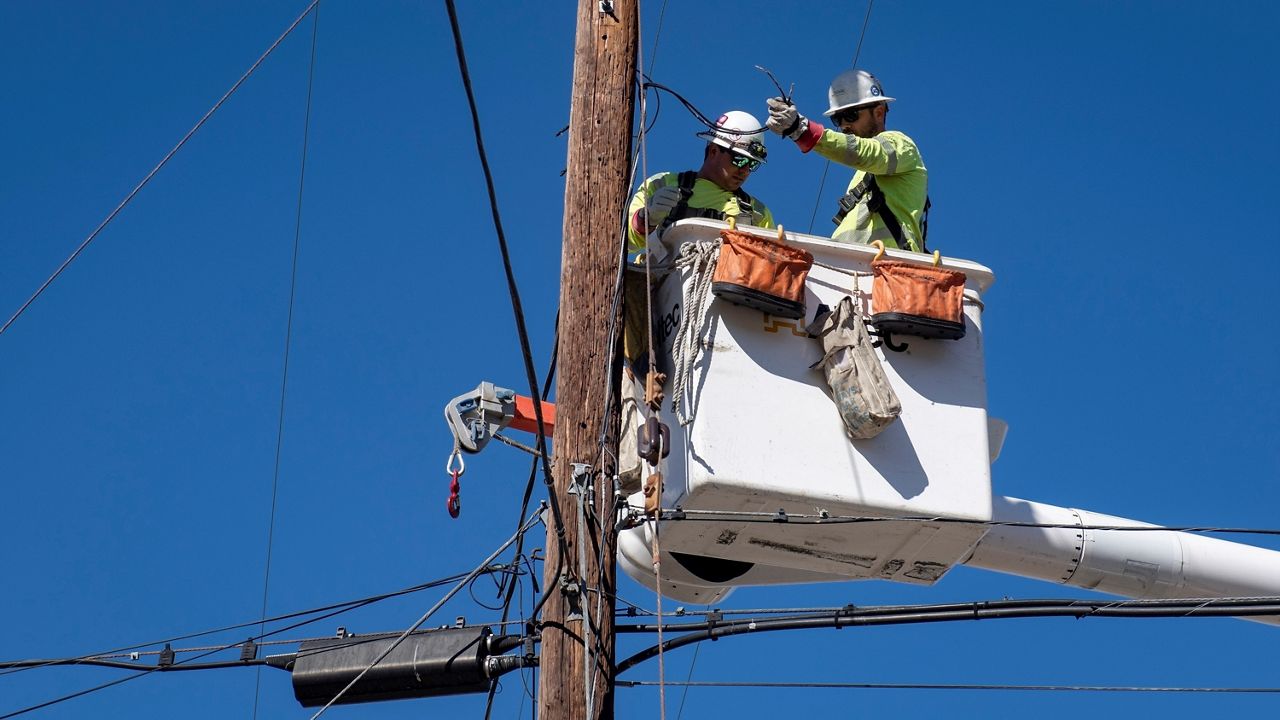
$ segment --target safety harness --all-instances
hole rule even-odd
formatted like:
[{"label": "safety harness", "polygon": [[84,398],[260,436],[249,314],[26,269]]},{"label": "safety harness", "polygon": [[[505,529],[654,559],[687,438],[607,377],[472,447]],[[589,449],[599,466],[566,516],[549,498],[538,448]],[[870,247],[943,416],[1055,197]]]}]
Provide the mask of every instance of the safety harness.
[{"label": "safety harness", "polygon": [[[865,172],[863,179],[849,190],[839,201],[839,210],[831,220],[838,226],[857,205],[865,201],[870,213],[878,213],[899,248],[910,249],[905,245],[901,224],[887,204],[884,193],[879,186],[875,176]],[[921,224],[920,252],[928,252],[926,245],[928,222],[928,213],[931,206],[931,201],[927,196],[924,207],[924,215]]]},{"label": "safety harness", "polygon": [[[691,197],[698,173],[692,170],[688,170],[678,174],[678,188],[680,192],[680,198],[663,223],[663,228],[679,220],[690,218],[705,218],[717,220],[724,220],[727,214],[722,211],[710,208],[689,208],[688,204]],[[740,188],[733,192],[739,208],[739,218],[751,218],[751,224],[755,225],[762,217],[754,210],[752,197]]]}]

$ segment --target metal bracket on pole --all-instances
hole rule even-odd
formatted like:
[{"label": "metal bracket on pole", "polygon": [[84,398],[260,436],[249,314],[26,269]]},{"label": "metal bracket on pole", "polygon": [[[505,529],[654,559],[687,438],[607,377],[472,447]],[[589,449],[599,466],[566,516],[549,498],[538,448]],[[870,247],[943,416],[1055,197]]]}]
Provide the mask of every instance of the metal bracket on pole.
[{"label": "metal bracket on pole", "polygon": [[565,622],[579,621],[583,620],[580,583],[566,571],[561,574],[559,581],[560,590],[565,600]]},{"label": "metal bracket on pole", "polygon": [[588,504],[594,503],[594,487],[591,481],[593,466],[585,463],[572,463],[572,474],[568,495],[581,495],[581,499]]}]

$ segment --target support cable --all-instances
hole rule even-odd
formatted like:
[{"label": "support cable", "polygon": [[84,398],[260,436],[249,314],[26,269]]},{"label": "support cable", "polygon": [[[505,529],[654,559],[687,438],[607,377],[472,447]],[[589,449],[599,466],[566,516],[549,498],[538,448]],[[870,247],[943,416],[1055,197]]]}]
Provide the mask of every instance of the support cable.
[{"label": "support cable", "polygon": [[[259,634],[263,631],[267,614],[274,534],[274,524],[276,513],[285,416],[287,384],[297,280],[297,272],[300,243],[306,165],[312,104],[320,0],[316,0],[312,34],[305,109],[295,221],[295,233],[291,263],[290,284],[283,358],[276,445],[272,481],[272,489],[267,542],[261,612],[262,621],[259,626]],[[259,705],[261,673],[260,667],[256,673],[252,718],[257,719]]]},{"label": "support cable", "polygon": [[484,146],[479,116],[468,68],[454,0],[444,0],[449,15],[461,77],[471,113],[476,145],[486,184],[492,217],[501,254],[526,373],[532,398],[536,424],[536,447],[542,460],[543,478],[548,490],[549,506],[552,512],[554,528],[561,553],[567,553],[567,545],[562,514],[555,492],[554,483],[546,449],[546,434],[540,394],[521,302],[513,272],[509,252],[504,233],[492,174]]},{"label": "support cable", "polygon": [[[850,607],[828,614],[749,619],[726,622],[722,620],[665,626],[686,633],[635,654],[616,665],[618,674],[663,652],[706,640],[713,640],[734,635],[787,630],[867,626],[1040,617],[1070,617],[1078,619],[1093,617],[1151,618],[1158,617],[1256,617],[1280,614],[1280,597],[1259,597],[1255,598],[1203,598],[1168,600],[1093,601],[1087,600],[1023,600],[911,606]],[[617,632],[654,632],[663,627],[660,623],[654,626],[634,625],[618,625]]]},{"label": "support cable", "polygon": [[[812,234],[817,211],[819,206],[827,175],[832,161],[828,159],[825,164],[819,187],[816,194],[814,207],[811,217],[807,234]],[[856,68],[860,55],[861,49],[869,23],[871,12],[874,4],[874,0],[868,0],[868,4],[859,38],[855,52],[852,67]]]},{"label": "support cable", "polygon": [[[1134,525],[1101,525],[1066,523],[1043,523],[1024,521],[985,520],[930,516],[851,516],[803,513],[702,510],[676,508],[662,511],[660,519],[664,522],[720,522],[761,523],[776,524],[782,522],[798,525],[816,525],[906,522],[917,523],[1048,529],[1061,529],[1114,532],[1180,532],[1202,534],[1232,534],[1280,536],[1280,529],[1274,528],[1224,527],[1195,525],[1187,526]],[[643,508],[629,506],[633,511],[642,512]]]},{"label": "support cable", "polygon": [[432,615],[458,592],[465,587],[509,547],[517,542],[527,530],[537,524],[540,513],[534,513],[514,535],[505,542],[462,580],[452,588],[434,605],[406,630],[328,702],[309,719],[316,720],[340,699],[374,667],[384,659],[410,635],[424,624]]},{"label": "support cable", "polygon": [[[465,577],[465,572],[451,576],[390,592],[268,618],[266,622],[272,623],[324,613],[315,618],[296,623],[287,627],[250,638],[257,642],[265,638],[389,599],[414,593],[448,584]],[[28,664],[24,661],[0,662],[0,668],[10,668],[0,673],[1,676],[51,665],[75,664],[79,661],[121,656],[145,648],[257,626],[260,621],[255,620],[208,630],[185,634],[154,641],[126,646],[97,653],[93,653],[36,664]],[[486,569],[487,572],[506,572],[506,565],[493,565]],[[219,651],[235,647],[243,641],[232,644],[205,648]]]},{"label": "support cable", "polygon": [[[1280,687],[1204,687],[1041,685],[972,684],[904,683],[848,683],[826,682],[758,682],[702,681],[698,682],[669,682],[668,685],[682,685],[686,687],[784,689],[855,689],[1016,691],[1083,692],[1174,693],[1210,693],[1231,694],[1236,693],[1271,694],[1280,693]],[[630,681],[618,680],[616,686],[630,688],[659,686],[657,681]]]},{"label": "support cable", "polygon": [[313,0],[293,22],[232,86],[161,160],[128,194],[34,293],[0,328],[1,336],[18,318],[88,246],[149,182],[256,70],[266,59],[318,4],[320,0]]}]

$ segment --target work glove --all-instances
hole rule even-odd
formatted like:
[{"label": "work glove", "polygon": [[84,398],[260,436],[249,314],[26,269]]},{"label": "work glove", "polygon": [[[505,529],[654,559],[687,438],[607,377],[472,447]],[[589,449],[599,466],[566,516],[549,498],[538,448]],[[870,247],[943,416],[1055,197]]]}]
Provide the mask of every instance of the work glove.
[{"label": "work glove", "polygon": [[797,108],[791,103],[780,97],[767,99],[769,118],[766,125],[770,130],[779,135],[796,141],[808,129],[808,119],[799,114]]},{"label": "work glove", "polygon": [[[667,218],[678,203],[680,199],[681,192],[678,186],[671,185],[658,188],[649,198],[645,207],[647,214],[647,223],[649,228],[655,228],[661,225]],[[641,219],[645,219],[644,214]]]}]

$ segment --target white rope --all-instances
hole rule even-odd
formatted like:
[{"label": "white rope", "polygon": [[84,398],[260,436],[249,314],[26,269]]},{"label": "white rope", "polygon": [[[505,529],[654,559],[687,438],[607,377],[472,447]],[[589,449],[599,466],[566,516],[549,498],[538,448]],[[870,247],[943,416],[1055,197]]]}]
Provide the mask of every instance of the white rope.
[{"label": "white rope", "polygon": [[686,389],[692,378],[693,365],[696,361],[712,283],[713,276],[720,252],[720,240],[706,243],[687,243],[682,246],[675,264],[677,268],[688,271],[691,290],[685,295],[680,324],[673,346],[674,375],[672,408],[681,427],[687,427],[693,420],[693,414],[687,411],[684,399]]}]

